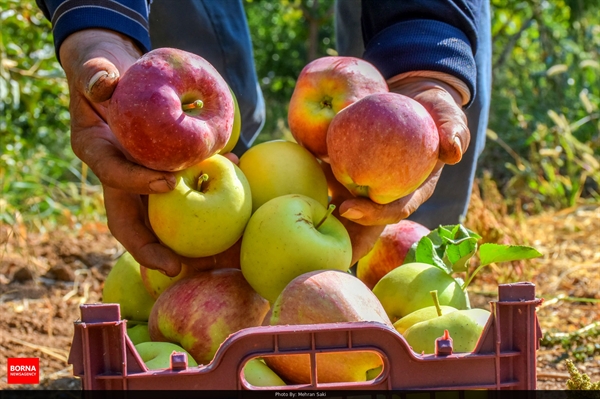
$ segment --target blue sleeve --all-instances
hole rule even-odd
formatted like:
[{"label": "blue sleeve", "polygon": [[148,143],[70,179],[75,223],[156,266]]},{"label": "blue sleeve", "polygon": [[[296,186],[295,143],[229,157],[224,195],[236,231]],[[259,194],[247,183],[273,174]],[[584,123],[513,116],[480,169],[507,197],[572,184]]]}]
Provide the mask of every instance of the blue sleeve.
[{"label": "blue sleeve", "polygon": [[472,100],[476,91],[476,69],[474,56],[477,49],[479,11],[481,7],[481,0],[362,0],[362,24],[365,47],[364,58],[375,65],[379,69],[386,79],[405,72],[423,70],[437,71],[447,73],[461,79],[470,88]]},{"label": "blue sleeve", "polygon": [[69,35],[80,30],[95,28],[102,28],[118,32],[131,38],[144,53],[151,49],[148,19],[149,9],[148,0],[36,0],[37,4],[52,24],[54,39],[54,43],[57,55],[61,44]]}]

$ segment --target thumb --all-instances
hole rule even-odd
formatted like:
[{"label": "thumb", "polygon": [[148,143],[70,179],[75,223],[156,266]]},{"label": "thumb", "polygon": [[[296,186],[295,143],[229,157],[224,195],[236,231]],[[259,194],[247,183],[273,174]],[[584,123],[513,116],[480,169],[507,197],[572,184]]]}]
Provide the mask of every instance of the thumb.
[{"label": "thumb", "polygon": [[97,57],[89,60],[84,63],[77,81],[81,85],[79,89],[91,102],[98,103],[106,101],[111,97],[117,85],[120,75],[118,68],[111,62],[105,58],[101,57]]}]

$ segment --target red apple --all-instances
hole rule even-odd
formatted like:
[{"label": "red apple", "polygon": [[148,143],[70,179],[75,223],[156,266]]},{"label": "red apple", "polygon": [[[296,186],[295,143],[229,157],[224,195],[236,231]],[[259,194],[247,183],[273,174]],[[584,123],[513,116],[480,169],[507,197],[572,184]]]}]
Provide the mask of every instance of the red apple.
[{"label": "red apple", "polygon": [[[271,325],[293,325],[364,321],[374,321],[393,326],[377,297],[358,279],[349,273],[333,270],[321,270],[302,274],[291,281],[281,293],[273,307]],[[345,382],[366,381],[367,371],[382,365],[381,357],[374,352],[364,351],[317,354],[317,378],[320,383],[331,382]],[[304,355],[284,355],[265,357],[265,362],[280,376],[287,381],[300,384],[310,383],[310,359],[308,354]]]},{"label": "red apple", "polygon": [[159,296],[152,309],[148,322],[150,336],[153,341],[165,341],[178,344],[188,351],[199,364],[208,364],[223,341],[231,334],[244,328],[260,326],[269,308],[269,303],[252,289],[238,269],[219,269],[199,273],[180,280],[169,287]]},{"label": "red apple", "polygon": [[371,64],[359,58],[336,56],[329,56],[316,59],[305,66],[298,77],[289,105],[288,121],[291,132],[297,142],[306,148],[317,157],[328,162],[328,156],[326,138],[328,126],[335,115],[344,108],[369,94],[384,92],[388,92],[388,87],[386,81],[377,69]]},{"label": "red apple", "polygon": [[403,263],[407,253],[413,244],[417,242],[424,236],[431,232],[428,228],[416,222],[408,220],[403,220],[395,224],[387,225],[374,245],[370,252],[358,261],[357,270],[357,277],[372,289],[381,278],[390,271]]},{"label": "red apple", "polygon": [[439,150],[439,138],[436,126],[428,111],[418,102],[404,95],[393,93],[380,93],[367,96],[342,110],[333,119],[327,132],[327,146],[332,170],[337,180],[356,196],[368,197],[373,201],[380,204],[386,204],[410,194],[422,184],[430,174],[437,162]]},{"label": "red apple", "polygon": [[108,124],[122,146],[135,161],[151,169],[173,171],[185,169],[202,161],[224,148],[232,133],[234,117],[234,102],[227,83],[209,62],[197,55],[181,50],[170,48],[159,48],[147,53],[135,62],[122,76],[112,96],[108,109]]}]

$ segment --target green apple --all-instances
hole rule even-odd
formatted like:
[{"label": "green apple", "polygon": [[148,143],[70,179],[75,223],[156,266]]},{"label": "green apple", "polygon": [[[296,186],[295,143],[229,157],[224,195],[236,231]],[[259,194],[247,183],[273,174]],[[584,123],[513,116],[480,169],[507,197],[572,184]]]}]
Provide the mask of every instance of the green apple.
[{"label": "green apple", "polygon": [[283,386],[287,385],[273,370],[268,367],[262,359],[257,358],[253,358],[246,363],[243,369],[244,377],[248,383],[254,386],[262,387]]},{"label": "green apple", "polygon": [[141,275],[142,281],[147,290],[154,299],[157,299],[164,290],[177,281],[198,272],[194,269],[182,263],[182,267],[180,273],[174,277],[170,277],[157,270],[141,267],[140,273]]},{"label": "green apple", "polygon": [[420,353],[431,354],[435,353],[435,340],[444,335],[444,331],[447,329],[453,341],[453,352],[472,352],[478,341],[490,315],[489,311],[482,309],[469,309],[467,310],[459,310],[452,312],[415,324],[407,329],[403,335],[415,352]]},{"label": "green apple", "polygon": [[380,366],[372,369],[371,369],[366,372],[366,380],[368,381],[373,380],[378,377],[381,373],[383,369],[383,365]]},{"label": "green apple", "polygon": [[137,324],[127,325],[127,335],[134,345],[144,342],[150,342],[151,340],[149,333],[148,327],[147,323],[135,323]]},{"label": "green apple", "polygon": [[299,194],[289,194],[272,199],[261,206],[252,216],[246,227],[242,240],[240,263],[244,277],[257,292],[272,303],[274,302],[289,282],[299,275],[315,270],[330,269],[346,271],[351,267],[352,248],[349,235],[342,223],[332,215],[333,205],[328,209],[315,199]]},{"label": "green apple", "polygon": [[219,154],[225,154],[231,152],[237,143],[239,139],[241,130],[241,115],[238,102],[234,92],[230,89],[231,94],[234,104],[234,116],[232,130],[231,135],[227,143],[223,149],[219,151]]},{"label": "green apple", "polygon": [[438,290],[440,304],[450,306],[460,310],[468,308],[467,293],[462,290],[459,282],[442,270],[432,265],[416,262],[405,264],[387,273],[374,287],[373,291],[380,300],[388,315],[393,322],[417,310],[431,305],[431,298],[430,291]]},{"label": "green apple", "polygon": [[275,140],[258,144],[252,147],[241,156],[239,164],[251,187],[253,212],[269,200],[282,195],[291,194],[301,194],[313,198],[326,207],[328,203],[328,188],[325,175],[318,161],[308,150],[296,143],[282,140]]},{"label": "green apple", "polygon": [[[433,306],[429,306],[415,311],[403,317],[398,320],[393,324],[396,331],[402,334],[411,326],[417,323],[435,318],[439,316],[437,309]],[[449,306],[440,306],[443,315],[453,312],[458,310],[457,309]]]},{"label": "green apple", "polygon": [[110,271],[104,283],[102,294],[102,303],[119,303],[121,316],[124,319],[139,321],[148,321],[149,316],[155,300],[147,291],[142,281],[140,273],[140,265],[129,252],[125,252],[117,261]]},{"label": "green apple", "polygon": [[217,154],[176,174],[176,187],[172,192],[148,195],[148,211],[150,223],[157,237],[167,246],[180,255],[194,258],[211,256],[224,251],[233,245],[241,236],[252,212],[252,202],[249,184],[241,170],[233,163],[222,155]]},{"label": "green apple", "polygon": [[186,353],[188,361],[188,366],[193,367],[198,366],[197,362],[193,359],[191,355],[180,346],[169,342],[143,342],[134,346],[135,348],[149,370],[168,369],[172,366],[170,361],[172,352],[181,352]]}]

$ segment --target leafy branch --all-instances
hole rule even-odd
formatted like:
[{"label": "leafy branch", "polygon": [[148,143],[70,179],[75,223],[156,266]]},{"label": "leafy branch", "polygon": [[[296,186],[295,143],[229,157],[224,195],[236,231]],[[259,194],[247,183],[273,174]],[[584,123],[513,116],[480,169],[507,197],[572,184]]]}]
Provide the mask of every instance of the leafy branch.
[{"label": "leafy branch", "polygon": [[[461,285],[462,290],[465,291],[475,276],[485,267],[493,263],[506,262],[536,258],[543,255],[533,247],[518,245],[506,245],[490,243],[485,243],[479,246],[478,242],[482,237],[476,233],[466,228],[462,224],[453,225],[439,226],[412,246],[404,260],[404,264],[416,262],[430,264],[437,267],[450,275],[454,273],[465,273],[464,281]],[[471,271],[470,264],[471,259],[477,253],[479,254],[480,264],[475,270]],[[456,281],[460,279],[455,277]]]}]

